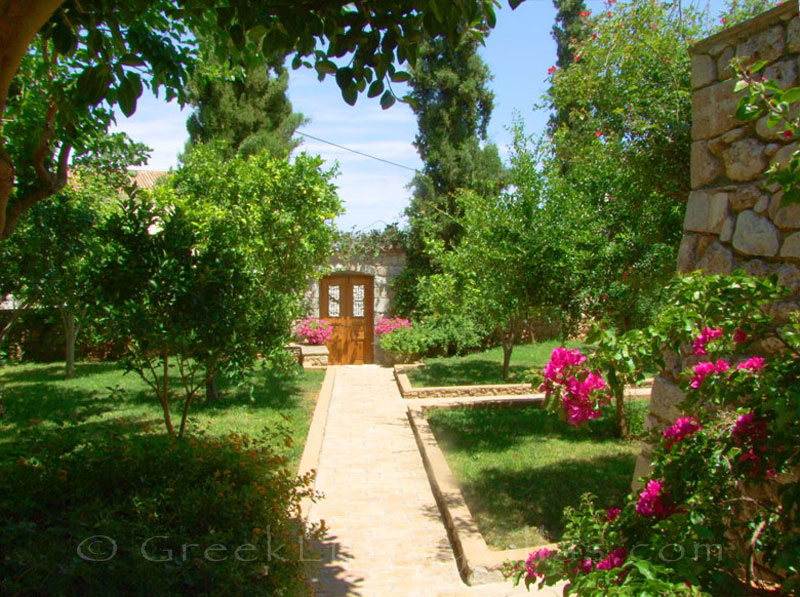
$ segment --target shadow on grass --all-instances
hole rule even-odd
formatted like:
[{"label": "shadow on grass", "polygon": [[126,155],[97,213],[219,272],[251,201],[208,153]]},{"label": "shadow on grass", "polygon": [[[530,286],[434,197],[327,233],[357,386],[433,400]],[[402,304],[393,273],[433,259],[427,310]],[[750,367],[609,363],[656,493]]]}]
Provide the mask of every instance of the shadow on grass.
[{"label": "shadow on grass", "polygon": [[472,359],[459,361],[433,362],[418,370],[409,371],[409,379],[414,387],[446,386],[453,385],[472,385],[518,383],[525,383],[527,379],[525,374],[529,367],[518,365],[511,365],[509,379],[502,378],[502,365],[496,361],[485,359]]},{"label": "shadow on grass", "polygon": [[461,486],[465,499],[473,515],[491,524],[493,535],[506,534],[526,526],[536,528],[550,541],[558,541],[564,529],[563,511],[566,506],[578,507],[582,493],[589,492],[597,496],[596,506],[601,508],[618,507],[629,492],[636,457],[627,453],[613,456],[602,456],[584,460],[565,460],[556,464],[528,470],[514,471],[494,469],[487,469],[477,481]]},{"label": "shadow on grass", "polygon": [[502,451],[517,443],[520,439],[532,436],[544,438],[555,437],[571,442],[580,442],[588,439],[599,440],[607,439],[617,441],[615,437],[615,422],[613,416],[608,415],[576,428],[559,419],[539,406],[530,406],[518,408],[499,408],[483,407],[440,409],[427,410],[427,418],[438,441],[446,452],[452,450],[467,452],[486,451]]},{"label": "shadow on grass", "polygon": [[[2,381],[7,384],[29,384],[47,382],[65,381],[65,363],[53,363],[39,366],[7,367],[1,368]],[[76,363],[76,379],[118,371],[122,374],[122,369],[115,363],[93,362]]]}]

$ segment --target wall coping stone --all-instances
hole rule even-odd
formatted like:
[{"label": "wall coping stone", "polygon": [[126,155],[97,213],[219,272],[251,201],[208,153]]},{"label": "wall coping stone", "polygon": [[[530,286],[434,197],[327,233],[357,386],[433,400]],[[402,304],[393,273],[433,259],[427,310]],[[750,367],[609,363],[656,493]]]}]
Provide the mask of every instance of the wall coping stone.
[{"label": "wall coping stone", "polygon": [[704,39],[693,45],[690,49],[691,54],[703,53],[718,45],[725,43],[731,45],[748,38],[753,34],[766,29],[771,24],[780,22],[798,14],[798,0],[790,0],[752,18]]}]

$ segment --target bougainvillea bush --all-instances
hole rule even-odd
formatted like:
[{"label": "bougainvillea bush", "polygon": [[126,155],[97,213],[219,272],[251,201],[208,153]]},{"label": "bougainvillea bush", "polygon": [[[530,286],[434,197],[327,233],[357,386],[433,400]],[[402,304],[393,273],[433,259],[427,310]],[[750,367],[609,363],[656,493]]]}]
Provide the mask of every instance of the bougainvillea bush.
[{"label": "bougainvillea bush", "polygon": [[[680,405],[681,413],[666,429],[652,429],[647,440],[652,446],[652,471],[622,504],[608,510],[595,508],[593,495],[585,495],[579,508],[565,510],[566,529],[557,551],[535,551],[526,562],[509,563],[506,571],[518,583],[550,585],[567,580],[566,595],[728,595],[795,594],[800,590],[800,535],[798,531],[800,432],[800,317],[786,290],[773,279],[755,279],[738,272],[731,276],[691,276],[675,281],[672,301],[650,328],[635,336],[639,345],[630,348],[620,341],[619,350],[633,356],[642,353],[641,341],[649,347],[652,358],[678,372],[686,397]],[[555,354],[544,377],[561,399],[549,402],[575,424],[592,418],[602,405],[603,385],[591,361],[574,352],[564,351]]]},{"label": "bougainvillea bush", "polygon": [[295,330],[298,337],[312,345],[318,345],[325,344],[331,338],[333,331],[332,324],[324,319],[307,317],[296,325]]},{"label": "bougainvillea bush", "polygon": [[375,327],[375,336],[380,337],[391,332],[396,329],[403,328],[411,329],[410,320],[402,318],[396,317],[394,318],[383,318],[379,319],[377,324]]}]

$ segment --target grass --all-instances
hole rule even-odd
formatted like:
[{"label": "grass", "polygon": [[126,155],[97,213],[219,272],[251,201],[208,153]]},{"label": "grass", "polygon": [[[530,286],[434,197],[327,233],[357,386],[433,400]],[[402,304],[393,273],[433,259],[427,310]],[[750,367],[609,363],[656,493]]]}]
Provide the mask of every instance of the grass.
[{"label": "grass", "polygon": [[[520,408],[476,408],[432,409],[427,412],[428,420],[448,463],[456,477],[468,506],[488,545],[496,549],[521,548],[558,541],[563,531],[562,511],[567,506],[577,506],[582,493],[591,492],[598,497],[597,506],[605,508],[619,505],[630,490],[636,456],[640,450],[639,442],[613,438],[613,419],[610,415],[578,428],[572,427],[537,406]],[[640,418],[647,405],[647,401],[632,401],[628,406],[631,417]]]},{"label": "grass", "polygon": [[519,383],[525,383],[530,381],[525,372],[533,368],[542,368],[549,360],[552,352],[555,347],[564,345],[570,349],[579,348],[583,350],[586,345],[578,341],[567,341],[552,340],[533,344],[524,344],[513,347],[510,365],[510,374],[508,379],[503,379],[502,372],[503,351],[501,347],[495,347],[484,351],[463,356],[431,358],[425,360],[425,367],[408,371],[409,380],[413,386],[419,387]]},{"label": "grass", "polygon": [[[149,429],[164,430],[163,414],[161,408],[149,387],[134,373],[127,374],[114,363],[78,363],[76,379],[63,380],[63,364],[28,364],[7,366],[0,369],[0,389],[3,393],[5,415],[0,421],[0,452],[12,451],[15,440],[34,434],[48,434],[90,436],[114,427],[127,434]],[[189,416],[190,431],[204,430],[209,435],[223,437],[233,432],[255,436],[266,427],[272,429],[282,426],[291,438],[288,456],[297,467],[325,371],[317,370],[305,371],[295,376],[257,369],[247,383],[237,386],[219,382],[220,399],[208,405],[198,398],[192,405]],[[180,416],[181,400],[172,404],[173,421]]]}]

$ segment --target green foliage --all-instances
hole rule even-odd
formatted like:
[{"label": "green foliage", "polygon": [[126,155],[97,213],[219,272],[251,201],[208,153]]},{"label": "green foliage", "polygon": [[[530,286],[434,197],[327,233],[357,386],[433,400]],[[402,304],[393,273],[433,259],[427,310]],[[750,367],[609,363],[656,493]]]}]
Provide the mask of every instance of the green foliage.
[{"label": "green foliage", "polygon": [[782,4],[782,0],[727,0],[724,7],[719,16],[719,23],[712,29],[712,33],[718,32],[752,18],[778,5]]},{"label": "green foliage", "polygon": [[414,325],[410,328],[402,327],[395,329],[381,336],[379,342],[381,347],[386,353],[390,361],[394,363],[411,363],[416,361],[427,351],[430,346],[430,341],[427,336],[427,330],[422,326],[418,325]]},{"label": "green foliage", "polygon": [[[409,0],[398,5],[372,1],[353,6],[323,3],[299,12],[295,5],[281,2],[239,2],[224,8],[209,0],[193,2],[190,10],[177,0],[134,0],[123,3],[110,0],[95,3],[89,11],[79,2],[71,0],[56,4],[55,10],[43,5],[27,10],[19,24],[4,24],[3,37],[12,58],[25,55],[36,57],[33,77],[24,65],[7,99],[5,87],[0,92],[3,120],[17,120],[17,114],[25,112],[31,135],[3,132],[0,150],[9,139],[25,147],[24,151],[2,156],[3,184],[0,188],[0,224],[3,238],[9,237],[18,218],[33,204],[54,194],[66,181],[66,168],[72,148],[79,150],[95,133],[107,131],[113,108],[118,106],[125,115],[133,114],[145,85],[157,95],[163,91],[167,99],[186,103],[190,97],[188,79],[197,66],[199,39],[221,65],[238,64],[247,71],[268,64],[282,64],[286,56],[294,54],[292,68],[315,67],[321,79],[333,74],[346,102],[355,104],[358,94],[393,81],[408,80],[400,64],[416,64],[417,46],[424,36],[482,39],[486,23],[494,23],[494,3],[489,0],[466,0],[455,9],[443,6],[440,0]],[[22,159],[15,176],[38,186],[33,194],[19,188],[7,209],[17,159]],[[36,94],[25,94],[25,106],[12,105],[31,81],[42,82]],[[382,107],[390,107],[394,95],[388,90],[381,101]],[[51,17],[37,33],[33,28],[50,13]]]},{"label": "green foliage", "polygon": [[462,212],[455,195],[461,189],[470,189],[482,196],[489,196],[498,192],[506,183],[504,169],[496,147],[490,144],[482,146],[493,107],[493,94],[489,89],[490,73],[477,52],[478,41],[468,38],[430,38],[419,45],[417,62],[410,82],[412,108],[417,118],[419,130],[414,143],[424,164],[423,169],[411,182],[413,197],[406,211],[409,222],[406,268],[402,276],[395,281],[396,297],[395,302],[400,313],[409,314],[418,307],[417,286],[421,277],[438,271],[427,251],[427,244],[432,240],[444,243],[446,250],[458,244],[461,233],[459,218]]},{"label": "green foliage", "polygon": [[189,408],[196,392],[218,373],[236,378],[251,367],[259,353],[266,356],[278,350],[289,340],[291,321],[300,315],[302,290],[329,253],[333,236],[330,222],[341,207],[330,182],[333,172],[322,172],[320,159],[299,155],[292,164],[263,154],[221,161],[211,148],[199,146],[192,151],[186,164],[176,174],[170,185],[156,188],[151,196],[134,197],[108,222],[107,247],[102,274],[104,297],[108,304],[107,329],[112,338],[124,338],[129,351],[124,363],[148,381],[162,405],[168,430],[172,431],[169,412],[169,359],[175,356],[185,400],[180,432],[184,429]]},{"label": "green foliage", "polygon": [[652,326],[617,343],[616,361],[622,376],[635,369],[629,358],[649,352],[652,358],[666,350],[682,356],[689,367],[670,364],[670,375],[678,375],[686,398],[678,405],[684,416],[663,432],[654,429],[646,439],[652,449],[652,471],[644,481],[647,487],[628,496],[614,517],[598,509],[588,495],[578,509],[566,511],[567,527],[558,552],[537,563],[532,576],[521,563],[508,569],[517,579],[532,583],[541,575],[543,585],[568,579],[570,594],[604,593],[614,595],[660,594],[715,595],[749,595],[770,585],[780,594],[794,594],[798,588],[800,544],[792,530],[798,525],[798,481],[795,473],[800,462],[800,430],[796,416],[800,397],[796,383],[800,370],[796,356],[800,345],[800,321],[796,311],[781,309],[792,296],[772,278],[763,279],[736,272],[730,276],[694,274],[674,281],[670,290],[671,300]]},{"label": "green foliage", "polygon": [[556,52],[557,58],[556,64],[557,68],[567,68],[575,59],[575,45],[585,37],[586,32],[585,21],[586,6],[584,0],[552,0],[557,12],[556,21],[552,29],[551,35],[557,44]]},{"label": "green foliage", "polygon": [[691,137],[691,98],[689,46],[702,29],[702,16],[691,9],[680,11],[676,3],[631,2],[615,4],[611,10],[585,19],[589,35],[573,47],[577,58],[568,68],[554,72],[547,102],[555,110],[568,105],[569,113],[553,135],[556,170],[564,180],[554,183],[570,200],[582,203],[594,212],[592,224],[598,242],[595,261],[589,269],[584,292],[588,312],[593,315],[610,315],[616,328],[624,330],[646,323],[661,300],[660,291],[673,274],[682,228],[683,205],[689,190],[689,160]]},{"label": "green foliage", "polygon": [[237,155],[248,156],[265,151],[276,157],[285,157],[300,144],[292,138],[296,129],[307,121],[301,114],[292,112],[292,106],[287,96],[288,74],[282,67],[267,68],[263,66],[247,70],[243,69],[228,78],[213,58],[206,58],[191,78],[191,104],[196,108],[186,123],[189,136],[187,151],[195,145],[217,141],[225,141],[226,157]]},{"label": "green foliage", "polygon": [[351,262],[360,260],[377,258],[382,252],[396,250],[403,250],[406,244],[408,235],[407,230],[401,229],[397,223],[386,224],[384,230],[356,231],[337,231],[334,243],[334,249],[338,257],[345,262]]},{"label": "green foliage", "polygon": [[[792,114],[792,106],[800,100],[800,87],[792,87],[784,90],[774,79],[766,79],[758,73],[768,64],[763,60],[745,67],[741,60],[732,62],[739,79],[734,88],[734,92],[748,91],[747,95],[740,98],[735,117],[745,122],[752,122],[766,115],[767,126],[771,129],[781,128],[783,140],[788,142],[794,139],[800,126],[800,116]],[[795,151],[786,164],[776,160],[767,170],[767,183],[780,185],[783,191],[781,206],[800,203],[800,151]]]},{"label": "green foliage", "polygon": [[284,453],[277,445],[285,436],[277,432],[252,439],[235,433],[223,440],[195,436],[179,441],[164,435],[121,436],[116,428],[77,443],[54,437],[42,438],[33,433],[16,447],[20,457],[4,459],[0,465],[2,485],[15,488],[0,496],[0,538],[6,547],[1,564],[0,587],[5,594],[40,592],[51,594],[78,594],[83,593],[175,595],[202,592],[220,594],[251,592],[291,596],[310,594],[302,559],[314,557],[307,550],[307,539],[319,536],[321,528],[304,524],[298,513],[301,498],[313,495],[310,476],[297,478],[289,471]]}]

